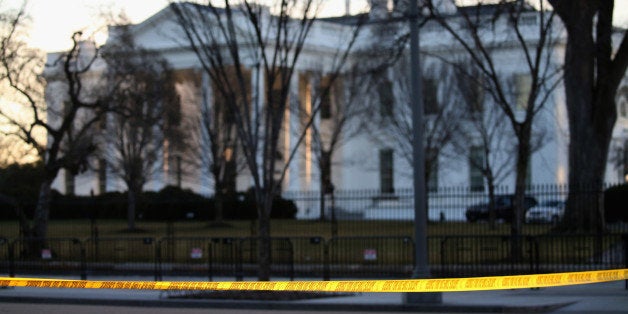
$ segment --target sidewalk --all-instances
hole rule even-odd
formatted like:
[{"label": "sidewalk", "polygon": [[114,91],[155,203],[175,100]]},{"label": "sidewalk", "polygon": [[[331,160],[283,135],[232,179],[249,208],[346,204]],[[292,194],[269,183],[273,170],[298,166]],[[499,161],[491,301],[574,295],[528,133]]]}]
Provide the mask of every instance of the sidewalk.
[{"label": "sidewalk", "polygon": [[393,311],[438,312],[497,313],[502,312],[535,313],[628,313],[628,291],[623,280],[605,283],[537,289],[506,290],[448,293],[442,293],[442,304],[431,305],[425,304],[404,304],[402,293],[365,293],[348,296],[292,301],[273,301],[194,299],[172,299],[167,297],[167,293],[158,291],[100,290],[84,289],[13,288],[0,289],[0,302],[99,305],[139,306],[147,307],[196,308],[253,309],[362,311]]}]

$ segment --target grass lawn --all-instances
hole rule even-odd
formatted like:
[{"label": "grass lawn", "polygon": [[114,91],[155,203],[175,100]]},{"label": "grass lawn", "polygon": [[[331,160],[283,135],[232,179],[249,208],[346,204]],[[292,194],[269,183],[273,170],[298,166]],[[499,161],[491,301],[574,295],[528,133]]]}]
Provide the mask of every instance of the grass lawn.
[{"label": "grass lawn", "polygon": [[[160,246],[163,257],[173,262],[186,263],[199,263],[190,256],[191,251],[199,248],[206,252],[211,251],[216,262],[231,263],[235,255],[233,243],[199,238],[246,238],[256,234],[256,221],[228,221],[224,226],[216,226],[206,222],[182,221],[173,223],[142,221],[137,222],[138,231],[130,232],[126,230],[126,222],[122,220],[97,220],[93,229],[90,220],[64,220],[49,222],[49,238],[76,238],[84,242],[88,257],[93,256],[94,260],[120,263],[129,262],[150,262],[154,260],[156,247]],[[331,224],[325,221],[273,220],[271,229],[272,237],[289,237],[292,241],[277,240],[273,254],[291,259],[293,253],[286,255],[286,251],[293,252],[295,263],[319,263],[323,261],[324,247],[313,237],[322,237],[327,241],[331,259],[340,262],[364,262],[366,251],[376,252],[378,264],[411,264],[413,259],[412,241],[408,241],[414,234],[412,221],[338,221],[338,238],[331,241]],[[496,230],[490,230],[488,224],[459,222],[433,223],[428,225],[430,263],[453,263],[458,264],[499,263],[507,260],[510,255],[511,242],[508,237],[486,237],[493,235],[506,236],[510,235],[510,225],[498,224]],[[620,237],[606,238],[601,242],[591,237],[545,237],[552,226],[546,225],[525,225],[524,231],[525,235],[538,235],[538,256],[544,261],[587,263],[602,252],[617,245]],[[74,241],[60,240],[56,242],[51,240],[49,244],[54,251],[68,260],[74,260],[79,251]],[[19,228],[17,222],[0,221],[0,238],[11,240],[18,238]],[[256,245],[254,241],[244,240],[240,244],[244,254],[255,257]],[[523,240],[523,249],[528,259],[533,252],[531,243]],[[98,232],[97,248],[93,243],[92,230]],[[4,245],[0,242],[0,259],[3,259]],[[175,240],[165,240],[169,234],[174,235]],[[370,239],[360,239],[360,237],[377,237]]]}]

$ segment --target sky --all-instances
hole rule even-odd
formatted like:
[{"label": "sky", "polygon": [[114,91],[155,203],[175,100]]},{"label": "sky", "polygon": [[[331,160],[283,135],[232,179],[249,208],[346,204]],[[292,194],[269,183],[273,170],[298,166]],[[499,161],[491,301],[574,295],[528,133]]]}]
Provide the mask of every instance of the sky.
[{"label": "sky", "polygon": [[[168,4],[168,0],[29,0],[27,10],[32,20],[31,37],[32,45],[46,51],[57,51],[69,48],[71,43],[70,36],[77,30],[85,30],[86,34],[93,33],[102,28],[103,23],[99,13],[109,11],[117,14],[122,9],[133,23],[138,23],[150,17],[162,9]],[[332,15],[338,15],[345,12],[345,0],[333,0],[325,7],[325,14]],[[366,8],[366,0],[352,0],[351,9],[355,11]],[[9,4],[19,5],[23,0],[8,0]]]},{"label": "sky", "polygon": [[[45,51],[57,51],[64,50],[70,47],[70,35],[77,30],[83,30],[88,34],[98,30],[98,25],[103,25],[102,19],[98,17],[100,12],[109,11],[118,13],[122,9],[134,23],[139,23],[156,13],[167,5],[168,0],[29,0],[27,11],[32,19],[32,26],[30,34],[32,45]],[[616,0],[615,9],[615,20],[617,25],[628,27],[628,0]],[[324,14],[339,15],[345,12],[345,0],[331,0]],[[365,10],[367,0],[351,0],[351,11]],[[4,0],[2,5],[20,5],[23,0]]]}]

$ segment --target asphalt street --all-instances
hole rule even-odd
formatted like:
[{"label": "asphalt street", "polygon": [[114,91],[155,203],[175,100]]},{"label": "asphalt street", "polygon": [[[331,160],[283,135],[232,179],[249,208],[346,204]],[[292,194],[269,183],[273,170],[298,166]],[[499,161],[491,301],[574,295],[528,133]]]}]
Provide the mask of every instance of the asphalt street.
[{"label": "asphalt street", "polygon": [[361,313],[365,312],[388,313],[419,312],[442,313],[618,313],[628,313],[628,292],[625,281],[616,281],[603,283],[536,289],[524,289],[442,293],[442,304],[409,306],[403,302],[403,293],[363,293],[347,296],[306,300],[282,301],[171,299],[163,293],[156,291],[144,291],[79,289],[15,288],[0,289],[0,313],[145,313],[149,314],[172,313],[216,313],[221,314],[244,313],[248,314],[291,313],[309,314],[318,313]]},{"label": "asphalt street", "polygon": [[[68,314],[83,313],[88,314],[92,313],[107,314],[176,314],[234,314],[243,313],[243,309],[211,309],[170,308],[139,307],[121,306],[83,305],[51,304],[33,304],[11,303],[0,303],[0,313],[12,314],[35,313],[60,314]],[[319,311],[287,310],[246,310],[246,314],[287,314],[291,313],[300,314],[318,314],[325,313],[329,314],[342,313],[348,313],[340,311],[327,311],[323,312]],[[377,312],[384,314],[403,313],[401,312]]]}]

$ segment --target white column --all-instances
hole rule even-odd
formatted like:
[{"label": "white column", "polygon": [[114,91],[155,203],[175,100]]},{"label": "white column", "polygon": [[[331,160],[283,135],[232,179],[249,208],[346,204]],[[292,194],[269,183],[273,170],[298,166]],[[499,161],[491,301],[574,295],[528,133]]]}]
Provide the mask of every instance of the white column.
[{"label": "white column", "polygon": [[199,129],[201,142],[200,144],[199,150],[201,161],[201,168],[199,172],[201,185],[201,193],[206,194],[214,194],[214,187],[212,174],[210,170],[211,154],[209,134],[207,133],[205,128],[202,124],[206,122],[201,119],[214,117],[211,113],[213,109],[213,91],[211,87],[211,80],[208,74],[203,69],[198,69],[201,73],[201,87],[200,85],[201,92],[198,106],[199,106],[198,110],[202,117],[199,121],[200,127]]},{"label": "white column", "polygon": [[[317,178],[316,180],[312,180],[312,184],[311,186],[312,190],[318,190],[322,189],[320,176],[322,176],[321,168],[320,170],[317,164],[316,167],[314,163],[318,163],[317,156],[320,152],[320,151],[315,152],[315,150],[320,150],[320,147],[317,147],[313,144],[310,148],[312,157],[310,162],[312,163],[312,179]],[[321,102],[320,87],[322,77],[318,76],[312,76],[310,79],[310,83],[312,90],[312,94],[317,96],[313,98],[318,102]],[[313,125],[316,125],[319,131],[319,136],[321,136],[320,132],[321,130],[321,126],[320,109],[319,112],[314,116]],[[315,102],[311,102],[310,112],[314,115],[314,107],[319,104]]]},{"label": "white column", "polygon": [[[263,123],[263,113],[265,101],[265,95],[264,91],[265,87],[265,83],[263,66],[260,59],[257,63],[253,65],[251,78],[252,82],[251,90],[253,91],[252,100],[251,127],[254,128],[258,123],[261,127],[257,130],[253,130],[253,132],[258,131],[264,127],[260,125]],[[258,145],[257,158],[258,173],[263,174],[263,152],[262,145]],[[254,184],[252,176],[250,177],[251,182],[250,186]],[[258,141],[260,140],[258,136]]]}]

